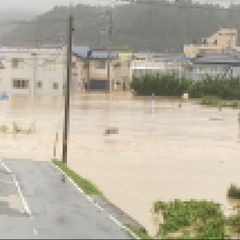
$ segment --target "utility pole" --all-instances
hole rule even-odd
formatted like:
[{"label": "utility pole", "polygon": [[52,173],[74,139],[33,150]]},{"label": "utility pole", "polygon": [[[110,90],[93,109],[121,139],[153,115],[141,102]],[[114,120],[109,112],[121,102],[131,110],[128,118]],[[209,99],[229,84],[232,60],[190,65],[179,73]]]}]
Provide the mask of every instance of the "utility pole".
[{"label": "utility pole", "polygon": [[32,55],[33,63],[32,62],[33,66],[32,64],[33,68],[33,78],[31,86],[31,96],[33,97],[35,96],[36,80],[37,73],[36,72],[38,67],[37,56],[37,54],[39,53],[35,52],[30,55]]},{"label": "utility pole", "polygon": [[90,49],[87,53],[87,57],[85,63],[87,70],[86,74],[87,80],[87,91],[89,94],[90,86],[90,57],[92,53],[92,52]]},{"label": "utility pole", "polygon": [[107,70],[108,86],[108,92],[112,91],[111,90],[111,78],[110,63],[110,50],[112,46],[112,28],[113,24],[112,17],[112,11],[110,10],[105,12],[107,13],[106,14],[110,15],[109,16],[109,27],[108,31],[109,37],[108,55]]},{"label": "utility pole", "polygon": [[68,35],[67,55],[67,81],[65,91],[65,106],[64,123],[63,134],[62,153],[62,159],[63,163],[67,164],[67,154],[68,138],[69,122],[70,94],[70,86],[72,70],[72,41],[73,21],[73,15],[70,14],[69,18]]}]

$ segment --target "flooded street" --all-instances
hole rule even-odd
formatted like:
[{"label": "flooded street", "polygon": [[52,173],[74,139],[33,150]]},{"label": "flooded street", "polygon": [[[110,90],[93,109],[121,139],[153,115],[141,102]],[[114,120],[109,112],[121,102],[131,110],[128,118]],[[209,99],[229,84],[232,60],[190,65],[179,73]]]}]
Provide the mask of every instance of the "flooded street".
[{"label": "flooded street", "polygon": [[[216,108],[210,108],[196,104],[196,100],[156,99],[153,106],[150,97],[133,97],[129,93],[123,94],[118,93],[109,95],[99,93],[83,94],[71,98],[70,127],[70,134],[68,156],[68,165],[81,175],[95,183],[107,198],[145,226],[152,235],[157,230],[150,212],[154,200],[172,200],[177,198],[185,200],[192,199],[205,199],[217,201],[228,207],[226,192],[231,183],[240,184],[240,148],[238,118],[238,110],[223,108],[221,112]],[[63,120],[63,100],[57,97],[37,97],[33,98],[26,96],[10,96],[10,100],[0,105],[6,104],[5,112],[0,112],[0,122],[10,127],[15,120],[20,127],[28,128],[35,119],[36,125],[36,134],[0,134],[1,141],[0,150],[1,158],[24,158],[47,161],[53,157],[53,146],[56,132],[59,131],[59,143],[57,147],[57,157],[61,158],[61,143]],[[103,135],[104,130],[109,127],[119,127],[119,134],[107,136]],[[182,100],[182,107],[177,106]]]}]

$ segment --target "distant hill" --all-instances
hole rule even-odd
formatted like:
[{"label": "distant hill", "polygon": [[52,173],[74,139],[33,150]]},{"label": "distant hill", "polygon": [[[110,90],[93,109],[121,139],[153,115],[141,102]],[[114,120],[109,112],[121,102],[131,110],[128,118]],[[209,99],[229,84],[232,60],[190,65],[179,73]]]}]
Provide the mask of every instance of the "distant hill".
[{"label": "distant hill", "polygon": [[[183,44],[195,42],[200,43],[202,37],[207,37],[221,28],[219,27],[230,28],[234,27],[238,29],[238,34],[240,34],[240,6],[236,5],[226,9],[208,4],[196,4],[188,0],[180,1],[169,6],[169,2],[161,0],[159,4],[133,4],[117,5],[113,10],[113,45],[116,47],[127,47],[136,51],[141,50],[149,50],[161,52],[182,52]],[[67,28],[67,17],[69,13],[68,7],[55,7],[52,10],[38,16],[29,23],[23,23],[4,35],[1,40],[2,44],[15,44],[19,45],[23,44],[62,43],[66,42]],[[108,16],[100,16],[109,7],[95,6],[91,6],[79,4],[74,7],[72,11],[74,18],[74,35],[73,42],[76,44],[87,45],[94,48],[101,47],[106,47],[108,43],[108,39],[106,34],[100,33],[103,29],[108,27]]]},{"label": "distant hill", "polygon": [[0,38],[1,38],[6,34],[13,30],[18,25],[16,22],[16,20],[23,20],[25,21],[30,20],[36,16],[37,14],[37,12],[29,11],[31,10],[25,11],[17,9],[6,9],[2,8],[1,10],[0,8]]}]

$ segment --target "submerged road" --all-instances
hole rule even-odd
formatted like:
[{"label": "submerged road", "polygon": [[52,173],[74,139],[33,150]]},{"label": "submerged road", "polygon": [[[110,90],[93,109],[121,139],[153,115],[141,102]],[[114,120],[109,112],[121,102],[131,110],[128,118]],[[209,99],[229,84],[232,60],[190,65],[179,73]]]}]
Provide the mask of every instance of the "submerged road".
[{"label": "submerged road", "polygon": [[1,238],[20,238],[31,239],[56,238],[69,239],[73,238],[84,239],[129,239],[127,233],[108,217],[106,213],[97,208],[68,180],[64,183],[60,182],[62,174],[48,162],[41,162],[25,160],[2,160],[0,163],[0,234]]}]

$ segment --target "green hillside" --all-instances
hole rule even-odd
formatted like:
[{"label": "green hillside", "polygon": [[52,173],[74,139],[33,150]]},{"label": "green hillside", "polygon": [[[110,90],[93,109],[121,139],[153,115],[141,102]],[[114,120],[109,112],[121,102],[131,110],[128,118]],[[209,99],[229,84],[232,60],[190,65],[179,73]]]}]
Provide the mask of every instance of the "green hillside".
[{"label": "green hillside", "polygon": [[[202,37],[207,37],[218,30],[221,27],[226,28],[233,27],[237,28],[240,34],[240,13],[239,15],[240,6],[232,6],[227,9],[221,7],[208,4],[201,5],[187,1],[179,1],[171,5],[166,1],[161,1],[157,4],[136,4],[136,3],[120,5],[116,5],[113,10],[113,45],[116,47],[127,47],[136,51],[141,50],[149,50],[161,52],[182,52],[183,44],[195,42],[200,43]],[[23,23],[2,38],[2,44],[18,44],[55,43],[66,43],[67,19],[69,12],[69,7],[55,7],[50,11],[38,16],[34,20],[29,23]],[[87,45],[93,47],[106,47],[108,43],[107,34],[100,34],[101,30],[108,28],[108,16],[101,16],[108,7],[82,5],[80,4],[71,9],[74,16],[74,35],[73,40],[75,44]]]}]

